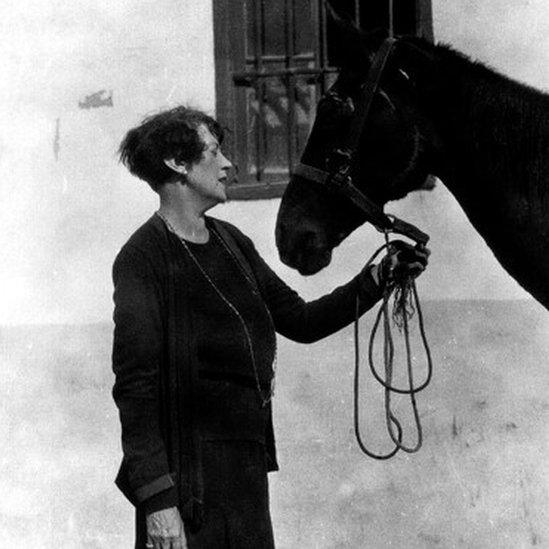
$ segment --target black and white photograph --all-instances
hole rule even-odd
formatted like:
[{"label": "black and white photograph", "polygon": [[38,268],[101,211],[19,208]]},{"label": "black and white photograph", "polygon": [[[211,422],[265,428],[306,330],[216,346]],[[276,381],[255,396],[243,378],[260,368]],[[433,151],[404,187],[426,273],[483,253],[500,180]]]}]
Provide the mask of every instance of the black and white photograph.
[{"label": "black and white photograph", "polygon": [[0,5],[0,362],[2,373],[0,388],[0,545],[7,549],[549,549],[549,2],[540,0],[6,0]]}]

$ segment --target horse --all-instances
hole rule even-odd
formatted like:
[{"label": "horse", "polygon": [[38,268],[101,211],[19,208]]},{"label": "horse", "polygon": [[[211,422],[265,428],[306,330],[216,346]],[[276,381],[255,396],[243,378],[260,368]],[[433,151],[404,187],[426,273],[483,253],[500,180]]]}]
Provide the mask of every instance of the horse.
[{"label": "horse", "polygon": [[[440,180],[456,198],[470,221],[507,272],[542,305],[549,308],[549,95],[505,76],[446,45],[433,43],[418,37],[404,36],[398,38],[385,66],[354,155],[348,167],[352,184],[381,209],[389,201],[403,198],[410,192],[433,187],[433,176]],[[313,274],[330,264],[332,252],[353,230],[369,220],[365,212],[334,186],[320,184],[299,169],[291,177],[281,201],[276,223],[276,241],[281,261],[304,275]],[[316,116],[300,164],[332,175],[334,151],[340,152],[350,130],[366,77],[384,37],[378,32],[363,32],[348,20],[332,13],[339,38],[337,52],[338,78],[318,102]]]}]

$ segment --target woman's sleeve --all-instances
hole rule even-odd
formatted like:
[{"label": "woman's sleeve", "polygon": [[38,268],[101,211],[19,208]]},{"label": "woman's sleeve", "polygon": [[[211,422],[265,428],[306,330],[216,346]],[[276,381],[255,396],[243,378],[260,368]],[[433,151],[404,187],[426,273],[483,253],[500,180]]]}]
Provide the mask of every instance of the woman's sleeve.
[{"label": "woman's sleeve", "polygon": [[242,234],[246,251],[259,283],[263,297],[271,314],[277,332],[292,340],[303,343],[314,342],[334,333],[351,323],[355,319],[357,298],[359,298],[359,315],[373,307],[382,298],[382,291],[371,276],[371,269],[366,268],[347,283],[336,288],[330,293],[307,303],[291,288],[278,277],[259,255],[251,241]]},{"label": "woman's sleeve", "polygon": [[115,376],[113,396],[119,411],[122,435],[123,462],[117,483],[135,505],[142,505],[149,511],[176,505],[177,495],[169,469],[168,461],[159,423],[159,369],[161,361],[163,334],[161,311],[161,299],[158,281],[142,253],[137,249],[126,245],[118,255],[113,266],[114,298],[114,312],[113,369]]}]

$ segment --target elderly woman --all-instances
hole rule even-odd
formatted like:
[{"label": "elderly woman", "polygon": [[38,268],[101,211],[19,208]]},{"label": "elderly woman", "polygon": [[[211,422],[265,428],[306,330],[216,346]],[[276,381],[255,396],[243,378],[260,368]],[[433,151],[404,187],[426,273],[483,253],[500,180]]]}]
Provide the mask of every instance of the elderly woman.
[{"label": "elderly woman", "polygon": [[[277,469],[271,412],[276,355],[275,331],[297,342],[314,342],[337,331],[352,321],[358,297],[361,314],[380,300],[388,269],[376,267],[363,270],[349,282],[318,300],[306,303],[277,276],[262,259],[251,241],[233,225],[205,215],[210,208],[226,201],[227,172],[232,165],[220,150],[224,132],[215,120],[201,112],[181,106],[149,117],[127,134],[120,147],[121,159],[132,174],[147,182],[160,199],[159,210],[134,233],[118,254],[113,269],[115,292],[113,366],[116,377],[113,395],[121,416],[123,457],[116,483],[136,508],[136,548],[216,548],[231,547],[260,549],[274,547],[268,499],[267,472]],[[395,252],[382,263],[407,269],[415,276],[425,268],[428,254],[411,249],[405,254]]]}]

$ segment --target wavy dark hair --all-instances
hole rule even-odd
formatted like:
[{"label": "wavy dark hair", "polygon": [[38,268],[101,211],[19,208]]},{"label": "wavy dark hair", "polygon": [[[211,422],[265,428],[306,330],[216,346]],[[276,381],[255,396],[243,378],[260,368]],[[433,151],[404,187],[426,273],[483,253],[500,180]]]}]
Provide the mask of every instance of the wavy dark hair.
[{"label": "wavy dark hair", "polygon": [[205,125],[221,144],[224,136],[224,130],[216,120],[201,111],[183,106],[179,106],[172,109],[164,111],[148,116],[136,127],[128,131],[121,143],[119,150],[120,161],[125,165],[132,174],[147,182],[155,192],[160,186],[174,179],[175,173],[165,165],[164,159],[173,159],[180,163],[194,164],[200,160],[205,149],[205,144],[198,134],[197,130],[200,125]]}]

